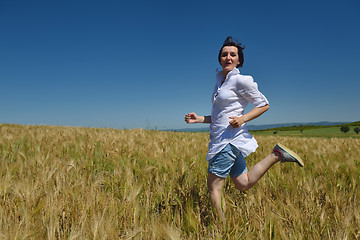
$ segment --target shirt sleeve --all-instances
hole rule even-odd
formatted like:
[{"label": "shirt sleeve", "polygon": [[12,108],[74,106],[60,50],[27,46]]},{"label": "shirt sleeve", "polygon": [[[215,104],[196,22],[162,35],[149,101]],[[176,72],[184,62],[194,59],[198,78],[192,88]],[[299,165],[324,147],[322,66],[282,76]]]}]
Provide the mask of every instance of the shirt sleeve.
[{"label": "shirt sleeve", "polygon": [[258,90],[258,86],[251,76],[242,76],[238,79],[237,90],[238,88],[238,93],[247,101],[251,103],[256,107],[261,107],[266,105],[270,103],[269,102],[263,94]]}]

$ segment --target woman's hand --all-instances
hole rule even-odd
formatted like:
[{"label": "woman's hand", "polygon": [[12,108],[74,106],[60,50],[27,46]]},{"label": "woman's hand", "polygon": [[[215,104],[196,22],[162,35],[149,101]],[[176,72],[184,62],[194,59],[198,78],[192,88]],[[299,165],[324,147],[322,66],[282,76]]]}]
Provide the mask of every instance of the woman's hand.
[{"label": "woman's hand", "polygon": [[204,121],[202,120],[204,120],[202,116],[198,116],[196,113],[192,112],[193,113],[189,113],[185,115],[185,120],[186,122],[191,124],[192,123],[200,123]]},{"label": "woman's hand", "polygon": [[188,123],[211,123],[211,116],[198,116],[196,113],[192,112],[193,113],[189,113],[185,115],[185,121]]},{"label": "woman's hand", "polygon": [[265,106],[258,107],[254,107],[251,111],[244,115],[239,117],[234,116],[228,117],[231,119],[229,123],[233,128],[237,128],[241,126],[241,125],[258,117],[268,110],[269,109],[269,105],[265,105]]},{"label": "woman's hand", "polygon": [[234,117],[236,116],[228,117],[231,119],[229,123],[233,128],[237,128],[239,127],[247,121],[245,121],[245,117],[244,115],[240,117]]}]

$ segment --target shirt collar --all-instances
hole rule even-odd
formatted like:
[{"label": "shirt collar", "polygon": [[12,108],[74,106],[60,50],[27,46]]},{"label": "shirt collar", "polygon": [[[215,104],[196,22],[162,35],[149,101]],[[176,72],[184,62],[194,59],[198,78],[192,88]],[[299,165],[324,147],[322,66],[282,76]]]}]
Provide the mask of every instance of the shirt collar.
[{"label": "shirt collar", "polygon": [[[229,72],[227,76],[227,79],[232,75],[240,74],[240,70],[237,68],[235,68]],[[217,78],[220,84],[224,79],[223,78],[223,71],[218,71],[220,70],[216,69],[217,74]]]},{"label": "shirt collar", "polygon": [[229,76],[237,74],[241,73],[240,72],[238,68],[235,68],[229,72],[228,75]]}]

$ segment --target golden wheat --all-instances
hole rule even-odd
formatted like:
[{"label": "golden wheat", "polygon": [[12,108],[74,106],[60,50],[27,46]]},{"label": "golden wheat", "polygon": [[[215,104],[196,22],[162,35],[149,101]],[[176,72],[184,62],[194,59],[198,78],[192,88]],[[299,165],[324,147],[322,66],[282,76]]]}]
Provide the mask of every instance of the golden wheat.
[{"label": "golden wheat", "polygon": [[125,130],[39,126],[4,125],[0,126],[0,239],[290,239],[360,239],[360,208],[358,204],[360,197],[358,187],[360,183],[360,139],[348,138],[305,138],[270,136],[258,136],[259,149],[247,158],[249,168],[270,152],[275,143],[280,142],[297,152],[304,158],[305,168],[289,163],[274,165],[254,188],[246,192],[236,191],[231,181],[227,181],[224,189],[227,205],[226,231],[220,231],[216,226],[206,188],[207,164],[204,158],[207,151],[208,133],[183,133],[152,131],[139,129]]}]

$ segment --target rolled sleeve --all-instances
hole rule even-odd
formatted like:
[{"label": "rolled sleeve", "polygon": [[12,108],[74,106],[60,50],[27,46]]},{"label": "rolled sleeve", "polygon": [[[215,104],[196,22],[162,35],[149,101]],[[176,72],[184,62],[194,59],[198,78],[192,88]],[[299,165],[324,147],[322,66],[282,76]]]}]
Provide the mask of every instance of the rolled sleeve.
[{"label": "rolled sleeve", "polygon": [[251,103],[256,107],[261,107],[269,104],[269,102],[263,94],[258,90],[258,86],[251,76],[243,76],[238,82],[238,86],[239,94],[247,101]]}]

